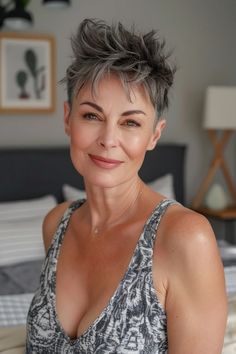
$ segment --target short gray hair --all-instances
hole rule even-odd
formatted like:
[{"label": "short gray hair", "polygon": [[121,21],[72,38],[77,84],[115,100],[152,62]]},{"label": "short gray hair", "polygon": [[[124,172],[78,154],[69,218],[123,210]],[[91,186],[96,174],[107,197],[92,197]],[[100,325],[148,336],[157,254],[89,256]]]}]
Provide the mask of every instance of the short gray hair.
[{"label": "short gray hair", "polygon": [[92,90],[96,90],[97,83],[105,75],[111,73],[116,73],[119,77],[125,89],[129,92],[131,84],[141,84],[149,95],[151,101],[157,112],[159,117],[168,106],[169,101],[168,96],[168,92],[173,83],[173,79],[175,71],[175,66],[171,67],[167,60],[170,55],[164,52],[165,42],[160,40],[156,31],[153,30],[145,34],[135,33],[134,27],[129,31],[120,23],[111,25],[111,26],[100,20],[92,19],[85,19],[79,26],[77,33],[71,37],[71,41],[73,52],[73,59],[71,65],[68,67],[65,78],[61,81],[66,83],[67,89],[68,101],[71,106],[74,97],[86,83],[91,83]]}]

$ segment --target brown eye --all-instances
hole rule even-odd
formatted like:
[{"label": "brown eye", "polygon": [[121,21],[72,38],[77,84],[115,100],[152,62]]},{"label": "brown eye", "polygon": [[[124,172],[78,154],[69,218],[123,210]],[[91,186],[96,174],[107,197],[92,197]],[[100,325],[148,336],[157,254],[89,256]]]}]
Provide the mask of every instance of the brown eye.
[{"label": "brown eye", "polygon": [[140,127],[140,123],[139,123],[134,120],[128,120],[124,122],[124,126],[125,125],[129,127]]},{"label": "brown eye", "polygon": [[93,113],[87,113],[83,115],[83,118],[90,121],[97,120],[99,119],[97,115]]}]

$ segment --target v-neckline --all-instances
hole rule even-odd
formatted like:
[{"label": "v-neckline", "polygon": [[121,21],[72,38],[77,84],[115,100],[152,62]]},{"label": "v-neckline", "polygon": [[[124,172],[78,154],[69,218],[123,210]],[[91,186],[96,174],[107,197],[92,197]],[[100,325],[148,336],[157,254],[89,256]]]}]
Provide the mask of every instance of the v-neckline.
[{"label": "v-neckline", "polygon": [[53,295],[52,306],[53,311],[54,315],[54,320],[57,326],[65,338],[72,344],[79,342],[84,337],[85,337],[90,330],[97,325],[97,324],[102,318],[109,310],[112,305],[115,298],[119,290],[122,286],[130,270],[134,260],[139,248],[139,246],[143,239],[145,234],[146,229],[152,220],[156,212],[161,206],[163,202],[169,200],[166,198],[159,201],[150,214],[142,228],[142,230],[139,236],[126,270],[124,274],[119,282],[112,295],[109,299],[107,305],[103,308],[101,312],[93,321],[87,328],[84,332],[75,338],[71,338],[66,332],[63,327],[59,319],[56,307],[56,283],[57,269],[58,259],[60,251],[65,234],[70,219],[74,211],[78,209],[81,205],[82,206],[85,200],[75,202],[69,207],[70,211],[67,215],[66,223],[66,227],[62,230],[61,240],[60,244],[56,253],[56,262],[54,263],[53,274],[55,280],[52,285],[52,289],[51,290]]}]

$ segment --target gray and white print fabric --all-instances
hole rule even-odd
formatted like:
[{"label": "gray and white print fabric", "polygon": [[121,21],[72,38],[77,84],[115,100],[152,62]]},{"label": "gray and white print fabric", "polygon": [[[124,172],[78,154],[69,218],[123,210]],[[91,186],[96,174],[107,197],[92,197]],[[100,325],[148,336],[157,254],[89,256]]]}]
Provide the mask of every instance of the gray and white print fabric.
[{"label": "gray and white print fabric", "polygon": [[83,204],[84,200],[80,200],[72,203],[65,213],[58,227],[46,257],[42,270],[39,287],[32,300],[27,319],[27,331],[26,354],[53,354],[57,353],[68,354],[160,354],[167,353],[168,346],[167,335],[167,321],[166,314],[156,295],[156,291],[153,285],[152,272],[152,264],[153,248],[158,226],[162,217],[168,206],[177,203],[174,199],[163,199],[155,208],[145,224],[136,246],[127,270],[105,309],[102,312],[82,335],[75,339],[71,339],[64,331],[59,321],[56,311],[56,281],[57,261],[64,235],[73,212]]}]

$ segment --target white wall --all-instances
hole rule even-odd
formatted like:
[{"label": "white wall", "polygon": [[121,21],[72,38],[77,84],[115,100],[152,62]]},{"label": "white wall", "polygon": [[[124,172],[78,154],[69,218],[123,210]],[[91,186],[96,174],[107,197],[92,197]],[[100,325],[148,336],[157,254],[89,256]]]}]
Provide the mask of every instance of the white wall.
[{"label": "white wall", "polygon": [[[161,36],[166,38],[169,47],[174,49],[174,56],[179,67],[174,88],[171,95],[171,106],[167,114],[168,126],[162,137],[162,142],[173,142],[186,143],[188,147],[186,166],[186,187],[188,203],[192,199],[206,171],[211,155],[211,147],[201,126],[201,115],[205,88],[210,84],[221,85],[236,85],[236,47],[235,43],[236,31],[236,0],[100,0],[72,0],[72,6],[65,10],[55,10],[45,8],[39,0],[32,0],[28,8],[34,14],[35,22],[32,31],[36,33],[45,33],[54,35],[57,43],[57,80],[61,79],[70,60],[71,51],[69,37],[76,29],[80,21],[86,17],[94,17],[109,20],[119,20],[128,25],[135,22],[138,28],[147,30],[153,28],[158,29]],[[65,91],[63,87],[57,86],[57,106],[54,114],[40,116],[26,115],[22,116],[10,115],[0,116],[0,147],[24,146],[63,145],[68,144],[63,129],[63,103],[65,96]],[[226,153],[235,177],[236,176],[235,159],[234,155],[236,146],[235,135]]]}]

